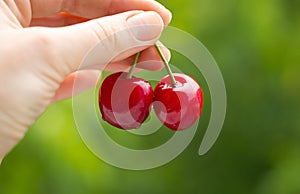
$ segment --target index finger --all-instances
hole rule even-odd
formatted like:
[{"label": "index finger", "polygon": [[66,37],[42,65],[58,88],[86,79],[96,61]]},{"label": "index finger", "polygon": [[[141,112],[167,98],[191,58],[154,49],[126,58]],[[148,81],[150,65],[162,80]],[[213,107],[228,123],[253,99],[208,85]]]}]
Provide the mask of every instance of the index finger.
[{"label": "index finger", "polygon": [[67,12],[74,15],[82,17],[91,19],[106,16],[128,11],[135,10],[153,11],[157,12],[161,16],[166,26],[171,20],[171,14],[169,10],[159,3],[153,0],[50,0],[31,0],[32,16],[33,18],[37,18],[49,16],[56,14],[60,12]]}]

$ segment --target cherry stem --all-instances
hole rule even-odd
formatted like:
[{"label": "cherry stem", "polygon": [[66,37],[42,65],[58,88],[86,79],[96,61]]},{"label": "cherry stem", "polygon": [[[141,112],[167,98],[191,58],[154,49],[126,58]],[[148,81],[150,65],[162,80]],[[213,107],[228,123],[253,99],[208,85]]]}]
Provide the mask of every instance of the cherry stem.
[{"label": "cherry stem", "polygon": [[131,67],[127,76],[127,79],[131,79],[135,68],[139,57],[140,56],[140,52],[139,52],[137,53],[136,54],[134,60]]},{"label": "cherry stem", "polygon": [[173,87],[177,86],[176,85],[176,81],[172,72],[169,64],[162,52],[159,46],[157,45],[159,44],[155,44],[155,48],[156,48],[164,64],[166,69],[171,81]]}]

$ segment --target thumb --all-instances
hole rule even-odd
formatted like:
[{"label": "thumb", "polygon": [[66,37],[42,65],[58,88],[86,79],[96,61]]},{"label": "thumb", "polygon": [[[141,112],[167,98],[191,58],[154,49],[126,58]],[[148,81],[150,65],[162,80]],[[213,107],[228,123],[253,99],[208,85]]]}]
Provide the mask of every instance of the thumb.
[{"label": "thumb", "polygon": [[102,69],[108,63],[124,59],[154,44],[159,38],[164,27],[163,20],[158,13],[151,11],[147,12],[139,11],[131,11],[124,13],[93,20],[83,23],[71,26],[59,28],[49,28],[48,31],[49,40],[48,50],[52,50],[52,56],[48,57],[54,60],[50,65],[53,65],[56,71],[66,76],[75,71],[82,68],[90,68],[94,65],[103,66]]}]

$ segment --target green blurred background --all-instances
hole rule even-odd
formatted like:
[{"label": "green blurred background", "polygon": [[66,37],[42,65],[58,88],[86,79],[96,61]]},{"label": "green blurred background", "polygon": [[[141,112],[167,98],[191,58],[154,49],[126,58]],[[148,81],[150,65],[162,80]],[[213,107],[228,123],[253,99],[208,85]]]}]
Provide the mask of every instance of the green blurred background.
[{"label": "green blurred background", "polygon": [[[209,119],[210,104],[208,100],[196,135],[186,150],[173,161],[161,167],[145,171],[129,171],[110,166],[99,159],[91,153],[82,141],[76,129],[72,113],[71,99],[52,105],[29,131],[24,139],[6,158],[0,167],[0,194],[37,194],[41,193],[52,194],[63,194],[67,193],[78,194],[115,194],[120,193],[141,194],[193,193],[202,194],[300,194],[300,59],[300,0],[246,0],[242,1],[202,0],[159,0],[174,13],[171,25],[189,32],[203,43],[214,56],[224,76],[228,98],[227,115],[221,135],[212,149],[205,156],[198,156],[197,152]],[[174,53],[172,62],[178,64],[186,63],[184,58]],[[207,86],[203,83],[206,100],[210,97]],[[157,142],[162,141],[157,137]]]}]

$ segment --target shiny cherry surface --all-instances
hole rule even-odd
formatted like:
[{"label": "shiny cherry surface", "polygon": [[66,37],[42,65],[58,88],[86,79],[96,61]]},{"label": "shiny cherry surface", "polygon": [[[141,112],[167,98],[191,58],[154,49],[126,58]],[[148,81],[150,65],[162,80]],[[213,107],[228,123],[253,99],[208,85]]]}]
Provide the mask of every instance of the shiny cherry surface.
[{"label": "shiny cherry surface", "polygon": [[182,130],[191,127],[197,120],[200,116],[202,112],[203,98],[203,93],[201,88],[198,84],[194,79],[187,75],[178,73],[173,73],[174,77],[176,81],[176,86],[172,86],[171,81],[169,75],[163,78],[158,84],[155,88],[154,93],[154,102],[153,104],[155,112],[159,119],[164,125],[173,130]]},{"label": "shiny cherry surface", "polygon": [[128,73],[124,72],[119,72],[110,75],[104,80],[100,88],[99,93],[99,105],[103,120],[107,121],[107,122],[116,127],[123,129],[132,129],[139,128],[144,121],[145,121],[149,114],[153,98],[153,91],[151,85],[146,80],[132,76],[132,78],[127,78]]}]

